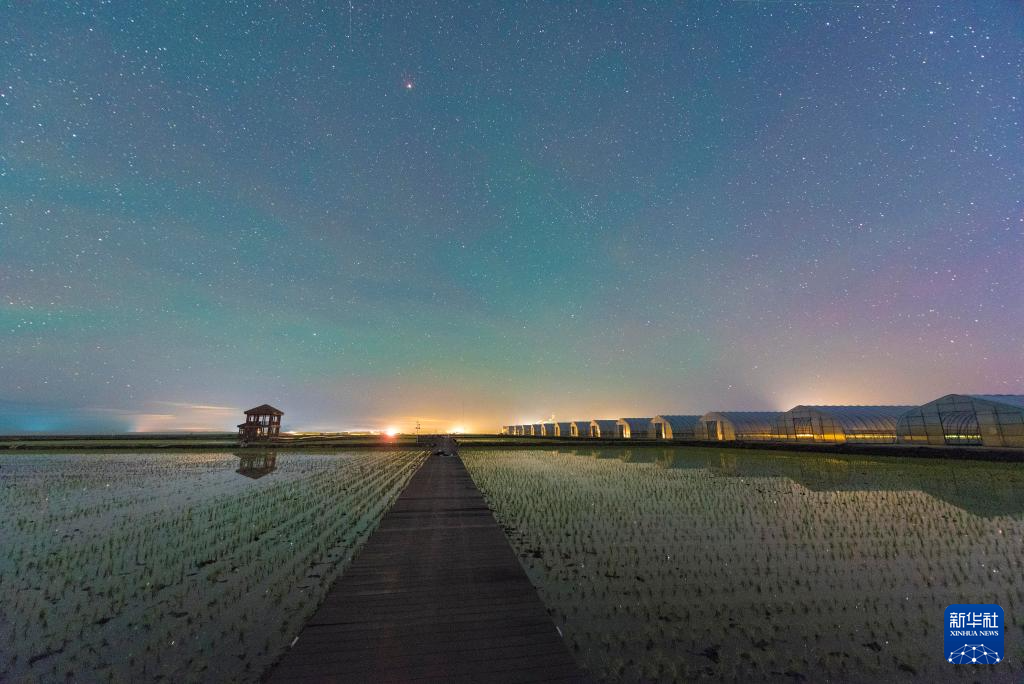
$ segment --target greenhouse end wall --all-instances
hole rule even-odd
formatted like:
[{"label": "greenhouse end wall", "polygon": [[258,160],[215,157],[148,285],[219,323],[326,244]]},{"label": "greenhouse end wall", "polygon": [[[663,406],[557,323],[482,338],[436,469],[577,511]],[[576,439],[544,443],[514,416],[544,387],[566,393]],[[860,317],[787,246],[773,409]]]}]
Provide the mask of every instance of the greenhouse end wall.
[{"label": "greenhouse end wall", "polygon": [[953,446],[1024,447],[1024,397],[1017,395],[947,395],[907,412],[899,421],[897,427],[897,441],[902,444]]},{"label": "greenhouse end wall", "polygon": [[622,418],[617,421],[617,436],[629,439],[647,439],[653,436],[650,418]]},{"label": "greenhouse end wall", "polygon": [[613,439],[617,437],[617,421],[613,420],[595,420],[590,422],[590,431],[589,436],[604,439]]},{"label": "greenhouse end wall", "polygon": [[695,428],[701,417],[696,415],[658,415],[651,420],[651,437],[656,439],[673,440],[679,441],[696,439]]}]

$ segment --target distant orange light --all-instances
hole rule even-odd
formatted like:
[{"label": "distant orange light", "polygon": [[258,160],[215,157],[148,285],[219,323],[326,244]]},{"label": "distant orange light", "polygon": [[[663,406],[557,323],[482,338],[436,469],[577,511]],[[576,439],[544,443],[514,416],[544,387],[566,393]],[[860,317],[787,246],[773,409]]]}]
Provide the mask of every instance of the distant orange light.
[{"label": "distant orange light", "polygon": [[386,436],[391,437],[392,437],[396,436],[399,432],[398,428],[394,427],[388,427],[385,432]]}]

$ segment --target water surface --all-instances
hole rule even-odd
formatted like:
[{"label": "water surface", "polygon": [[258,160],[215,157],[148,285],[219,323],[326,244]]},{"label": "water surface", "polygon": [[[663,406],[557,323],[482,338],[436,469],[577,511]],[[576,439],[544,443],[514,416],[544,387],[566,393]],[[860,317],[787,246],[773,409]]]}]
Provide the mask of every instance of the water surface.
[{"label": "water surface", "polygon": [[[1019,681],[1024,639],[1024,464],[858,457],[700,448],[611,449],[463,451],[464,461],[505,527],[530,576],[580,662],[603,680],[878,681],[913,678],[923,681]],[[1006,610],[1008,658],[996,666],[949,665],[943,652],[943,610],[950,603],[997,603]]]},{"label": "water surface", "polygon": [[327,453],[247,451],[239,452],[0,454],[0,540],[0,584],[5,605],[0,613],[0,681],[255,681],[286,647],[423,459],[417,452],[362,451]]}]

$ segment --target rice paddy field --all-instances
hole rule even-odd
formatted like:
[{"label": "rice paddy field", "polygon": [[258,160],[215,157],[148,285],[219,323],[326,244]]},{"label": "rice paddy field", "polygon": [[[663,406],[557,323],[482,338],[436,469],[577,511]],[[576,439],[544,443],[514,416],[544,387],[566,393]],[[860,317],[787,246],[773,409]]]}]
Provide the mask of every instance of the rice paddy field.
[{"label": "rice paddy field", "polygon": [[[890,458],[831,457],[827,455],[688,448],[684,449],[524,450],[464,450],[462,457],[499,520],[577,659],[596,679],[607,681],[1019,681],[1024,673],[1024,472],[1020,464]],[[950,665],[943,651],[944,608],[951,603],[998,603],[1006,613],[1005,660],[994,666]]]},{"label": "rice paddy field", "polygon": [[239,454],[227,453],[32,453],[0,455],[0,597],[0,681],[254,681],[289,646],[330,585],[343,570],[422,461],[421,452],[396,450],[322,453]]}]

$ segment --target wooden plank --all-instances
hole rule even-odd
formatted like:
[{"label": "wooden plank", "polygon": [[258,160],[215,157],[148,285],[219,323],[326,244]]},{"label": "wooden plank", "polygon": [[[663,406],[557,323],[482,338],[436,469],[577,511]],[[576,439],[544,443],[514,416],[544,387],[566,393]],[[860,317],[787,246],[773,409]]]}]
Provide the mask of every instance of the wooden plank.
[{"label": "wooden plank", "polygon": [[295,645],[268,674],[270,682],[498,682],[589,681],[577,666],[507,540],[458,456],[434,455],[424,462],[350,567],[334,584],[320,607],[304,627]]}]

